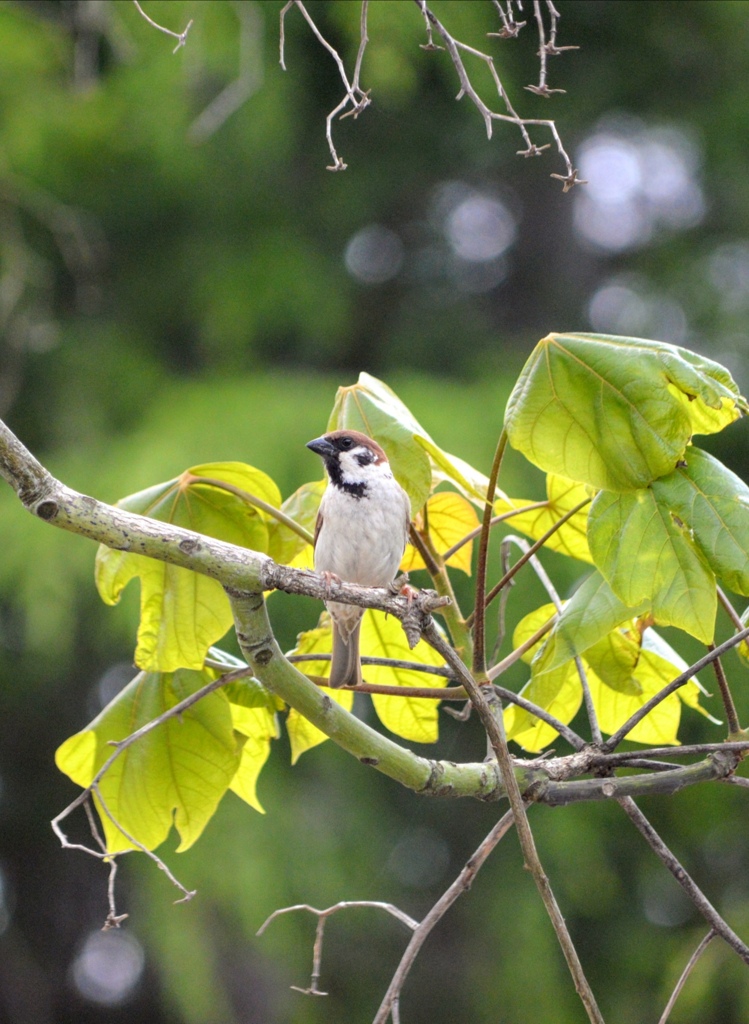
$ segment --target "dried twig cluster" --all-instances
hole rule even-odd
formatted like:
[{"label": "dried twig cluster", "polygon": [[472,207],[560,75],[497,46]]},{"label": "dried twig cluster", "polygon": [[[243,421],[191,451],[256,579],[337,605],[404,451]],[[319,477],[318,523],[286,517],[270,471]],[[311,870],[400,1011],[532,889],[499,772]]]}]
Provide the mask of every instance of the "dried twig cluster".
[{"label": "dried twig cluster", "polygon": [[[565,192],[581,182],[566,150],[553,120],[522,117],[516,111],[498,73],[494,56],[467,44],[454,36],[424,0],[414,0],[424,19],[428,41],[420,47],[426,51],[447,50],[460,84],[457,100],[467,96],[482,116],[488,137],[492,136],[494,120],[514,124],[520,132],[525,146],[517,154],[525,157],[540,156],[551,144],[536,145],[531,139],[529,127],[541,127],[548,131],[565,166],[565,173],[550,175],[563,182]],[[345,91],[344,98],[326,117],[326,136],[332,160],[327,170],[336,171],[345,170],[347,166],[337,152],[332,135],[332,124],[335,118],[356,117],[370,104],[370,93],[359,85],[363,58],[369,39],[367,29],[368,0],[361,0],[360,39],[352,77],[349,81],[343,60],[333,45],[326,39],[301,0],[288,0],[280,14],[280,63],[285,70],[285,17],[294,6],[300,11],[320,43],[335,60]],[[540,66],[538,83],[525,87],[529,91],[546,99],[565,90],[549,88],[548,81],[547,58],[578,48],[574,46],[558,46],[556,40],[560,15],[551,0],[533,0],[534,15],[538,33]],[[473,84],[464,60],[464,54],[484,61],[490,72],[503,110],[495,110],[484,100]],[[501,21],[501,30],[487,34],[502,39],[516,38],[526,23],[516,19],[516,9],[522,12],[523,0],[507,0],[504,6],[497,0],[492,0]],[[444,45],[434,42],[435,33]]]}]

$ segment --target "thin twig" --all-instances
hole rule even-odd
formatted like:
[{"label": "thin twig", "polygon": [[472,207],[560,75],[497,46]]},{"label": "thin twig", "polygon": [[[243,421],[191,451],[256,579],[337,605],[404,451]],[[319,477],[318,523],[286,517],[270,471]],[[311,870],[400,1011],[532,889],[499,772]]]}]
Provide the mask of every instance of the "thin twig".
[{"label": "thin twig", "polygon": [[[529,563],[549,596],[556,609],[558,617],[562,610],[562,603],[558,593],[546,571],[537,557],[531,551],[531,547],[524,539],[511,535],[504,539],[503,543],[507,545],[514,544],[529,557]],[[582,690],[584,704],[591,732],[591,740],[597,746],[601,745],[603,739],[586,672],[581,658],[577,656],[574,660]]]},{"label": "thin twig", "polygon": [[682,865],[666,845],[631,797],[625,797],[617,801],[635,826],[686,893],[693,905],[715,931],[737,954],[749,966],[749,948],[730,927],[702,892]]},{"label": "thin twig", "polygon": [[367,30],[367,0],[363,0],[363,4],[360,22],[361,37],[356,60],[353,81],[349,82],[343,61],[337,50],[325,38],[304,5],[303,0],[288,0],[280,12],[280,65],[286,71],[285,58],[285,16],[292,7],[296,7],[302,14],[318,41],[331,56],[335,62],[345,89],[345,96],[326,117],[326,137],[333,163],[326,168],[332,171],[345,170],[347,166],[337,154],[332,137],[332,121],[350,105],[347,116],[357,117],[371,102],[368,91],[364,91],[358,83],[365,49],[368,41]]},{"label": "thin twig", "polygon": [[[487,686],[479,686],[453,649],[445,642],[432,620],[425,625],[423,638],[439,652],[452,667],[468,692],[481,720],[496,758],[504,787],[508,797],[525,862],[532,875],[553,927],[580,998],[592,1024],[604,1024],[603,1020],[566,924],[538,855],[506,739],[501,705],[495,691],[487,695]],[[495,714],[490,702],[492,695],[498,707]]]},{"label": "thin twig", "polygon": [[138,0],[133,0],[134,5],[143,17],[151,26],[179,41],[172,52],[176,54],[179,49],[185,45],[188,33],[193,23],[192,18],[181,33],[177,33],[157,23],[146,14]]},{"label": "thin twig", "polygon": [[176,877],[170,870],[164,861],[153,851],[149,849],[126,830],[110,811],[100,792],[98,784],[93,783],[90,788],[106,816],[120,833],[135,847],[148,856],[167,876],[172,883],[176,887],[183,893],[183,897],[174,903],[182,903],[190,901],[196,894],[196,890],[189,891]]},{"label": "thin twig", "polygon": [[716,937],[717,933],[712,927],[703,938],[691,956],[675,986],[662,1015],[659,1019],[658,1024],[666,1024],[675,1003],[693,969],[705,951],[712,940]]},{"label": "thin twig", "polygon": [[[726,716],[729,736],[737,736],[741,729],[737,711],[729,685],[719,657],[716,657],[713,661],[713,667],[720,692]],[[711,643],[707,645],[709,651],[715,651],[715,645]]]},{"label": "thin twig", "polygon": [[[500,592],[514,576],[539,549],[568,521],[583,508],[591,502],[593,498],[587,497],[569,510],[546,531],[540,538],[530,545],[525,553],[502,577],[486,596],[485,601],[485,607],[489,605]],[[469,624],[472,619],[469,615]]]},{"label": "thin twig", "polygon": [[[530,157],[540,156],[550,145],[536,146],[532,141],[528,132],[528,126],[542,126],[550,132],[559,154],[566,166],[566,175],[551,174],[564,183],[565,193],[581,182],[563,145],[554,120],[522,118],[517,114],[499,77],[493,57],[465,44],[453,37],[423,0],[414,0],[424,17],[442,38],[459,79],[460,87],[457,99],[467,96],[476,107],[481,115],[489,138],[492,134],[492,122],[496,120],[514,124],[521,133],[526,148],[517,152],[519,156]],[[468,53],[483,61],[489,69],[499,98],[503,103],[507,112],[503,113],[491,110],[477,93],[471,82],[460,52]],[[438,49],[432,44],[426,48]]]},{"label": "thin twig", "polygon": [[370,908],[383,910],[395,917],[413,931],[419,928],[419,923],[393,904],[377,901],[358,900],[360,901],[342,901],[328,908],[321,910],[306,904],[299,904],[278,909],[265,920],[256,933],[257,936],[261,936],[273,920],[281,916],[293,912],[306,911],[318,917],[313,948],[313,962],[310,987],[304,988],[292,985],[291,989],[306,995],[324,996],[328,994],[320,990],[318,985],[321,974],[321,963],[325,923],[329,917],[342,910],[357,908]]},{"label": "thin twig", "polygon": [[602,744],[602,751],[609,752],[615,749],[628,733],[660,703],[717,658],[749,636],[749,626],[710,651],[678,676],[643,705],[613,734]]},{"label": "thin twig", "polygon": [[457,877],[416,927],[372,1024],[385,1024],[399,998],[406,979],[423,944],[436,925],[459,897],[463,893],[469,889],[476,875],[499,842],[512,826],[513,822],[512,812],[508,810],[493,828],[469,859]]},{"label": "thin twig", "polygon": [[718,599],[731,620],[736,630],[739,631],[743,629],[745,624],[721,587],[716,587]]},{"label": "thin twig", "polygon": [[[550,503],[548,499],[531,503],[521,508],[513,509],[493,517],[490,522],[491,527],[524,513],[548,507]],[[477,537],[484,528],[480,524],[445,552],[442,557],[446,562],[459,550],[466,544]]]}]

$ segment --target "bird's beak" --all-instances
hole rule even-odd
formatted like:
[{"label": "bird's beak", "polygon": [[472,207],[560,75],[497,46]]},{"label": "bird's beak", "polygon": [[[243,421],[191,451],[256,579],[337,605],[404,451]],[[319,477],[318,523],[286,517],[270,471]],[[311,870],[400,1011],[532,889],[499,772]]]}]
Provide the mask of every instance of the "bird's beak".
[{"label": "bird's beak", "polygon": [[334,456],[337,451],[333,444],[324,437],[319,437],[307,443],[306,447],[307,447],[317,454],[324,458]]}]

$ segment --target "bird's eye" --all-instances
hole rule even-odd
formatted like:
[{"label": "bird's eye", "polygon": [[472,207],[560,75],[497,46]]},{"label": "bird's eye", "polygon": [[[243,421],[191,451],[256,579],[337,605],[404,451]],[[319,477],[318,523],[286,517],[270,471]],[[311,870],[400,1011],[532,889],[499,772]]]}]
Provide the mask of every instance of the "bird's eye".
[{"label": "bird's eye", "polygon": [[346,436],[341,438],[339,444],[340,448],[344,450],[350,450],[354,443],[351,437]]}]

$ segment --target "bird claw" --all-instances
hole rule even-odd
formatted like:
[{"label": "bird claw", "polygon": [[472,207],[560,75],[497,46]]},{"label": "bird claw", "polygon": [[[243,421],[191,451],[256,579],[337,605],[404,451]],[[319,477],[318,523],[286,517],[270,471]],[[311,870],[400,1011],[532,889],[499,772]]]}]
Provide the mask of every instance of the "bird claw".
[{"label": "bird claw", "polygon": [[399,576],[389,584],[388,589],[396,596],[405,596],[407,601],[409,608],[414,599],[418,595],[419,590],[410,585],[408,575],[404,573]]},{"label": "bird claw", "polygon": [[328,601],[331,597],[331,588],[333,584],[341,584],[342,582],[341,578],[336,574],[330,571],[325,570],[321,570],[320,575],[323,579],[325,587],[326,599]]}]

